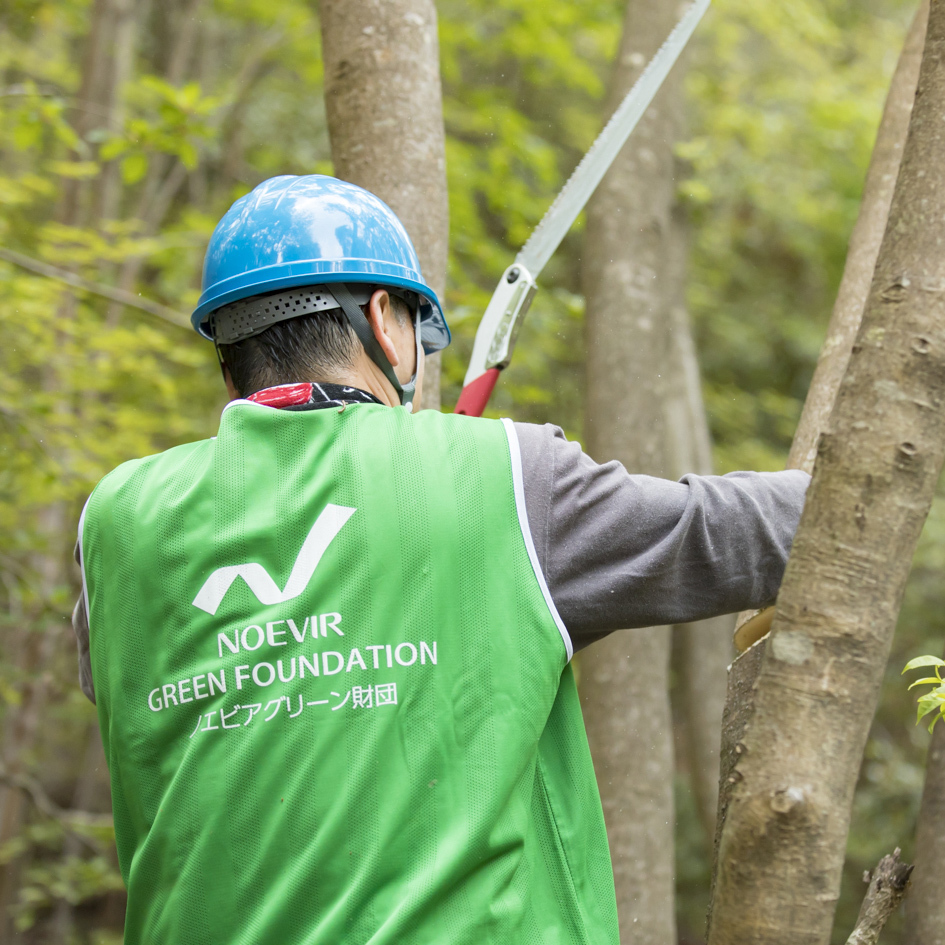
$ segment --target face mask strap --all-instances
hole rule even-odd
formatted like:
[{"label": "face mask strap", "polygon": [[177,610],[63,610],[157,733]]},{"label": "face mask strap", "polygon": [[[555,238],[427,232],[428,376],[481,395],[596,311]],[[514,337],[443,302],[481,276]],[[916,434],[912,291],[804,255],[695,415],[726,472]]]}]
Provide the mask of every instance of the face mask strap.
[{"label": "face mask strap", "polygon": [[221,374],[225,384],[226,382],[226,366],[221,354],[218,342],[217,342],[213,315],[211,314],[209,322],[209,329],[213,344],[216,357],[221,370]]},{"label": "face mask strap", "polygon": [[331,291],[371,360],[380,368],[397,393],[402,405],[412,411],[422,345],[417,317],[413,318],[417,350],[417,359],[415,371],[410,381],[402,385],[395,373],[393,367],[377,341],[370,324],[346,285],[334,282],[331,286]]}]

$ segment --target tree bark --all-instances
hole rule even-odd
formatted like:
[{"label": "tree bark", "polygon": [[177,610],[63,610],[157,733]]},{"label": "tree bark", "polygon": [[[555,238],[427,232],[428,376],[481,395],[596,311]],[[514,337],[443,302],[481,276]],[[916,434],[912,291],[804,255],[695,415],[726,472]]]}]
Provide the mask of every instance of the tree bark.
[{"label": "tree bark", "polygon": [[[658,96],[590,201],[582,273],[587,315],[587,405],[585,437],[589,453],[601,461],[617,458],[632,472],[666,476],[669,462],[664,422],[664,372],[670,353],[670,322],[666,278],[674,190],[672,149],[680,98],[677,73]],[[668,697],[669,628],[617,632],[592,647],[581,657],[581,694],[586,726],[601,792],[615,874],[621,940],[639,945],[663,945],[675,941],[672,731]],[[652,0],[629,0],[606,112],[612,111],[676,22],[677,7]]]},{"label": "tree bark", "polygon": [[910,896],[906,902],[906,945],[945,945],[945,899],[942,876],[942,852],[945,841],[945,725],[940,722],[934,729],[927,757],[925,781],[916,833],[915,870]]},{"label": "tree bark", "polygon": [[[325,78],[325,97],[334,173],[376,194],[391,207],[404,224],[416,248],[424,276],[442,301],[445,286],[448,248],[448,206],[436,10],[433,0],[321,0],[320,7]],[[440,356],[427,358],[422,408],[440,409]]]},{"label": "tree bark", "polygon": [[823,945],[828,941],[839,887],[853,794],[912,557],[945,457],[945,321],[943,317],[945,214],[945,130],[940,119],[945,107],[945,3],[938,0],[931,7],[915,105],[887,225],[864,314],[830,420],[830,430],[821,435],[811,487],[783,582],[774,623],[755,686],[754,709],[745,732],[719,848],[717,881],[709,929],[709,945],[751,942],[760,945]]}]

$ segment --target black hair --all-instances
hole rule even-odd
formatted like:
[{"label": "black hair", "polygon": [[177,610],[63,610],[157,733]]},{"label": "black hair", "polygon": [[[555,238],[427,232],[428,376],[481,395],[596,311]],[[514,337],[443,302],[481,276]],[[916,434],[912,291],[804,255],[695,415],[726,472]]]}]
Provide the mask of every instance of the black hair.
[{"label": "black hair", "polygon": [[[243,398],[265,388],[300,381],[333,381],[339,374],[352,367],[361,344],[341,309],[330,310],[304,315],[271,325],[258,334],[233,344],[219,345],[220,357],[228,369],[237,393]],[[410,319],[410,309],[402,299],[392,294],[390,298],[393,312],[399,324],[404,324]]]}]

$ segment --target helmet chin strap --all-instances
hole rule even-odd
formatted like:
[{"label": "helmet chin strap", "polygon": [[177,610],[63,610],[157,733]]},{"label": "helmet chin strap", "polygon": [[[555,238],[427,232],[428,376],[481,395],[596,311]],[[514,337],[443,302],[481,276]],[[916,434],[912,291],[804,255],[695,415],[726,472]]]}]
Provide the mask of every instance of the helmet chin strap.
[{"label": "helmet chin strap", "polygon": [[401,384],[388,358],[379,344],[367,319],[346,285],[334,282],[330,287],[332,294],[344,312],[350,325],[357,335],[366,353],[384,374],[397,393],[401,403],[408,411],[413,411],[413,399],[416,392],[416,384],[422,353],[422,345],[419,321],[419,306],[414,316],[414,329],[416,345],[416,362],[414,374],[408,382]]}]

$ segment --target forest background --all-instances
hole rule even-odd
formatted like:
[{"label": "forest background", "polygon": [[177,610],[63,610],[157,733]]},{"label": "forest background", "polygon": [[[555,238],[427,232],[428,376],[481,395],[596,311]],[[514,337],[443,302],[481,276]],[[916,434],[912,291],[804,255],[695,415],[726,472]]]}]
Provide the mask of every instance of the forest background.
[{"label": "forest background", "polygon": [[[110,836],[108,787],[93,708],[78,690],[69,615],[79,584],[71,553],[79,511],[96,481],[121,461],[214,433],[225,396],[210,346],[174,322],[196,302],[203,250],[213,226],[231,202],[267,176],[331,171],[316,3],[299,0],[169,0],[148,4],[119,0],[9,0],[0,21],[0,381],[0,705],[5,793],[0,808],[0,900],[23,942],[120,942],[122,895]],[[687,291],[718,470],[783,468],[838,285],[882,106],[914,3],[897,0],[785,0],[777,4],[716,0],[687,55],[685,132],[676,148],[678,208],[691,233]],[[449,191],[450,251],[446,307],[456,340],[443,359],[443,407],[456,403],[477,323],[497,279],[598,131],[624,12],[623,0],[439,0],[438,7]],[[945,504],[935,503],[920,544],[856,796],[837,929],[851,929],[863,890],[861,873],[898,844],[910,858],[928,741],[898,671],[912,655],[940,652],[945,620]],[[580,440],[585,406],[580,222],[552,261],[488,414],[557,424]],[[709,852],[690,791],[684,742],[678,739],[676,780],[678,925],[681,942],[700,942],[708,894]],[[62,277],[120,289],[155,303],[148,313],[67,285]],[[97,94],[90,97],[88,55],[101,43]],[[900,923],[894,916],[882,941],[899,942]],[[105,36],[95,14],[104,3],[110,12]],[[391,148],[411,129],[391,127]],[[674,686],[699,686],[676,675]]]}]

